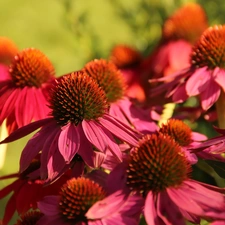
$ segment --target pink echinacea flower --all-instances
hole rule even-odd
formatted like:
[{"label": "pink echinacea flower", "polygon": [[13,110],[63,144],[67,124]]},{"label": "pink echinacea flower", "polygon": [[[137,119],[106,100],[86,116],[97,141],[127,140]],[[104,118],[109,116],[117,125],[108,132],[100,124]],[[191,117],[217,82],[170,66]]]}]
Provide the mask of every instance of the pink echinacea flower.
[{"label": "pink echinacea flower", "polygon": [[220,25],[216,25],[209,28],[204,31],[199,40],[194,46],[192,50],[191,57],[191,66],[172,75],[165,78],[160,79],[150,80],[150,82],[159,81],[165,81],[166,83],[162,84],[155,88],[151,92],[151,97],[165,91],[167,92],[166,97],[172,97],[173,102],[184,102],[188,97],[195,96],[199,96],[199,97],[203,110],[207,110],[218,100],[221,93],[225,91],[225,83],[224,76],[225,78],[224,59],[224,52],[220,49],[224,49],[225,43],[225,26]]},{"label": "pink echinacea flower", "polygon": [[[105,225],[103,224],[112,225],[128,225],[138,225],[141,211],[141,206],[143,202],[142,198],[137,195],[127,195],[122,191],[118,191],[109,195],[107,194],[107,190],[97,183],[87,178],[80,178],[68,180],[67,183],[62,186],[60,194],[56,196],[47,196],[38,204],[39,208],[44,215],[38,222],[37,225],[47,224],[51,225],[55,224],[60,225]],[[140,207],[133,207],[137,205]]]},{"label": "pink echinacea flower", "polygon": [[34,131],[40,127],[42,127],[28,142],[22,152],[20,160],[20,172],[23,172],[28,166],[32,160],[41,150],[41,166],[40,170],[42,179],[52,179],[62,171],[66,164],[70,164],[77,153],[89,167],[94,167],[94,156],[93,146],[104,154],[109,150],[116,156],[119,162],[122,158],[122,153],[118,146],[114,136],[132,146],[136,146],[138,138],[141,134],[118,120],[107,113],[108,106],[105,93],[97,84],[93,79],[82,71],[69,74],[56,81],[51,90],[49,102],[49,106],[51,109],[51,117],[34,122],[26,126],[22,127],[13,133],[7,138],[1,142],[1,144],[10,142],[18,139]]},{"label": "pink echinacea flower", "polygon": [[7,122],[7,126],[10,133],[11,132],[18,128],[28,124],[33,120],[37,120],[45,118],[49,112],[47,105],[47,87],[52,81],[54,77],[54,68],[52,64],[46,56],[40,51],[36,49],[30,48],[19,52],[15,56],[9,67],[9,73],[8,78],[0,81],[0,126],[6,118]]},{"label": "pink echinacea flower", "polygon": [[224,193],[224,189],[198,182],[194,180],[190,179],[191,165],[181,147],[169,136],[161,133],[157,135],[145,135],[140,141],[138,147],[134,148],[127,160],[120,164],[113,170],[109,176],[108,182],[113,184],[115,190],[118,185],[118,190],[121,189],[141,194],[145,200],[144,207],[144,216],[148,225],[186,225],[185,220],[195,223],[199,223],[201,218],[208,220],[225,220],[225,196],[219,192]]}]

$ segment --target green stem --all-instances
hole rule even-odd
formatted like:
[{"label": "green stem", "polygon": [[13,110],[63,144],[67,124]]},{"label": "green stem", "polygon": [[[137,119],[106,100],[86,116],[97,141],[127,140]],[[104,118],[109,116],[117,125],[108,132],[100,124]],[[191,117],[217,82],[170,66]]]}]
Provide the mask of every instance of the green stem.
[{"label": "green stem", "polygon": [[220,94],[219,98],[216,103],[216,108],[218,120],[218,124],[219,128],[225,129],[225,94],[223,90],[221,90],[221,94]]}]

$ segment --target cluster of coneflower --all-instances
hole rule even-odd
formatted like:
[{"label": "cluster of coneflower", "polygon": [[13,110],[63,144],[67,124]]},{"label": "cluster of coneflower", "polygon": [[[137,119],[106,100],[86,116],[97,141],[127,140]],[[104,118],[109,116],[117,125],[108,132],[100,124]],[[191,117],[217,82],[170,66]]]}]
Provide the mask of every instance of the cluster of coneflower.
[{"label": "cluster of coneflower", "polygon": [[[181,8],[165,21],[160,42],[152,54],[146,58],[134,48],[124,45],[115,46],[108,59],[95,59],[89,62],[80,70],[57,77],[52,63],[42,52],[34,48],[28,48],[20,51],[10,39],[0,37],[0,124],[2,130],[7,129],[7,135],[0,140],[1,147],[12,141],[16,141],[35,131],[23,149],[19,161],[19,171],[13,174],[1,176],[0,180],[13,178],[12,183],[0,190],[0,200],[11,193],[8,203],[0,208],[5,211],[2,220],[3,225],[9,224],[14,214],[18,215],[17,225],[136,225],[140,224],[157,225],[184,225],[189,222],[193,224],[200,224],[203,220],[212,225],[225,225],[225,188],[192,179],[193,166],[200,160],[206,160],[223,165],[225,148],[225,25],[216,25],[209,27],[204,10],[198,4],[190,3]],[[193,131],[183,120],[190,123],[199,119],[216,123],[219,136],[211,139],[202,134]],[[194,95],[197,105],[185,108],[185,101]],[[168,107],[172,107],[170,114],[164,115]]]}]

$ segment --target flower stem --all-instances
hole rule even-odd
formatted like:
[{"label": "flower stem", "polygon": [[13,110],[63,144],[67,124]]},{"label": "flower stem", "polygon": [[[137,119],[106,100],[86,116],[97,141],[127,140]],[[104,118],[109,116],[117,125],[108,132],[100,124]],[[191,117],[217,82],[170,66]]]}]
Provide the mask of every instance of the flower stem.
[{"label": "flower stem", "polygon": [[225,127],[225,94],[223,90],[222,89],[219,97],[219,98],[216,103],[216,108],[218,120],[218,124],[219,128],[220,128],[224,129]]},{"label": "flower stem", "polygon": [[[7,144],[3,144],[1,145],[0,146],[0,168],[1,170],[4,165],[5,159],[6,154]],[[4,120],[2,126],[0,128],[0,140],[1,140],[5,139],[8,135],[6,124],[6,120]]]}]

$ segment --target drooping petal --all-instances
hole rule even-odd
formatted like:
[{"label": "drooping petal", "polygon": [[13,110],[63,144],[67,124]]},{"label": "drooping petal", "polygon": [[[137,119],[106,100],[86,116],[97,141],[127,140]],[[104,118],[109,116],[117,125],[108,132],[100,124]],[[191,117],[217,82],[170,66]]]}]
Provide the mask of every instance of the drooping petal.
[{"label": "drooping petal", "polygon": [[34,123],[29,124],[18,129],[12,133],[6,138],[2,141],[0,143],[1,144],[12,142],[21,138],[31,133],[39,128],[44,125],[47,124],[52,121],[52,118],[47,118],[42,120],[41,120],[33,122]]},{"label": "drooping petal", "polygon": [[59,212],[58,206],[59,202],[60,201],[59,196],[47,196],[43,198],[42,201],[38,202],[38,207],[43,214],[50,216],[56,216]]},{"label": "drooping petal", "polygon": [[196,70],[190,77],[187,81],[186,84],[186,91],[189,96],[195,96],[199,94],[211,85],[208,83],[211,78],[211,74],[210,71],[207,71],[207,67],[197,68]]},{"label": "drooping petal", "polygon": [[100,128],[92,121],[87,121],[83,120],[82,123],[83,130],[85,135],[90,142],[100,150],[100,151],[105,152],[107,148],[107,143],[105,139],[102,137],[104,137],[102,129],[98,129]]},{"label": "drooping petal", "polygon": [[[96,137],[100,137],[104,143],[104,149],[98,149],[101,150],[105,153],[107,148],[108,149],[109,149],[115,157],[117,157],[121,162],[122,160],[122,153],[118,145],[114,139],[112,135],[109,131],[99,124],[97,122],[93,121],[88,121],[89,129],[95,131]],[[100,146],[98,142],[99,139],[96,141],[97,138],[93,138],[94,137],[92,133],[91,137],[92,137],[92,140],[90,140],[95,147]],[[83,131],[87,133],[90,132],[88,131],[90,130]]]},{"label": "drooping petal", "polygon": [[183,217],[181,212],[177,206],[173,203],[169,197],[166,192],[163,192],[159,194],[157,204],[158,213],[163,221],[165,221],[165,224],[171,225],[169,224],[178,225],[186,225],[186,223]]},{"label": "drooping petal", "polygon": [[42,89],[36,89],[33,93],[34,98],[34,102],[35,100],[37,105],[41,105],[43,107],[39,107],[39,109],[34,111],[34,118],[35,120],[39,120],[45,118],[49,114],[50,110],[49,106],[48,108],[47,106],[47,102]]},{"label": "drooping petal", "polygon": [[87,211],[86,216],[89,219],[98,219],[109,216],[119,210],[122,205],[124,204],[125,200],[128,196],[123,193],[124,192],[120,190],[110,195],[102,200],[97,202]]},{"label": "drooping petal", "polygon": [[215,82],[212,79],[210,83],[210,84],[200,95],[202,108],[205,110],[208,110],[218,99],[220,95],[221,90],[219,85]]},{"label": "drooping petal", "polygon": [[185,83],[183,83],[177,87],[175,92],[174,93],[172,97],[173,102],[177,103],[181,103],[185,101],[185,99],[186,101],[188,97],[185,86]]},{"label": "drooping petal", "polygon": [[18,97],[17,103],[15,107],[15,114],[17,123],[19,127],[29,124],[32,120],[33,116],[33,112],[34,110],[38,110],[34,104],[33,106],[34,101],[32,97],[33,94],[32,93],[29,89],[28,87],[24,87],[21,91],[20,95]]},{"label": "drooping petal", "polygon": [[58,175],[62,173],[67,164],[66,163],[60,152],[57,149],[50,157],[48,161],[47,167],[48,173],[48,179],[50,180],[54,180]]},{"label": "drooping petal", "polygon": [[124,124],[115,118],[114,118],[109,115],[105,114],[103,117],[99,118],[99,122],[107,129],[116,136],[120,139],[134,146],[135,146],[138,144],[138,140],[141,136],[141,134],[134,130],[130,127],[125,124]]},{"label": "drooping petal", "polygon": [[190,213],[192,213],[196,215],[204,215],[204,211],[199,204],[198,204],[194,201],[190,201],[190,197],[192,196],[187,197],[187,193],[188,194],[186,190],[184,191],[181,186],[181,188],[176,189],[174,188],[169,188],[168,187],[167,192],[172,201],[178,206],[184,210]]},{"label": "drooping petal", "polygon": [[[31,162],[42,149],[43,145],[44,146],[46,140],[46,136],[47,138],[50,132],[51,134],[53,130],[54,132],[55,124],[54,122],[50,120],[50,123],[44,127],[30,139],[23,150],[21,154],[20,161],[20,172],[22,172],[29,166]],[[16,133],[19,130],[23,129],[25,127],[21,127],[23,128],[20,128],[12,134]],[[33,123],[38,123],[39,121],[35,122]],[[26,125],[29,126],[31,125]]]},{"label": "drooping petal", "polygon": [[147,224],[152,225],[162,225],[162,223],[159,223],[159,219],[157,214],[155,205],[154,200],[154,196],[152,192],[150,191],[147,195],[145,202],[144,213],[145,219],[147,223]]},{"label": "drooping petal", "polygon": [[123,163],[118,164],[109,175],[107,181],[107,189],[108,193],[113,193],[119,190],[124,190],[124,192],[129,193],[130,191],[127,185],[126,184],[126,179],[127,181],[126,174],[127,164],[125,162],[121,162]]},{"label": "drooping petal", "polygon": [[20,90],[16,89],[14,89],[8,97],[7,99],[4,99],[4,103],[1,111],[0,117],[0,121],[2,121],[7,118],[8,115],[14,110],[17,100],[18,95],[20,95]]},{"label": "drooping petal", "polygon": [[[205,208],[206,206],[207,210],[205,211],[211,211],[209,210],[215,211],[215,214],[221,210],[223,211],[225,206],[225,196],[220,193],[216,191],[206,188],[204,184],[202,186],[200,182],[195,182],[194,180],[192,181],[186,181],[184,187],[183,186],[184,192],[186,189],[187,194],[190,195],[190,199],[201,204],[202,208]],[[215,188],[218,189],[218,187]],[[224,216],[225,218],[225,213]]]},{"label": "drooping petal", "polygon": [[[51,133],[48,134],[43,147],[41,155],[41,165],[40,167],[41,179],[46,179],[48,176],[48,179],[50,179],[49,177],[51,173],[52,169],[52,165],[49,161],[49,158],[51,158],[53,154],[54,155],[57,150],[58,152],[58,143],[59,135],[61,131],[60,127],[57,126],[52,129]],[[58,160],[57,164],[61,163]]]},{"label": "drooping petal", "polygon": [[80,134],[80,143],[82,143],[82,144],[79,150],[78,149],[78,153],[82,158],[87,165],[92,168],[95,168],[94,159],[94,153],[92,144],[89,141],[85,135],[83,129],[81,125],[78,125],[78,129]]},{"label": "drooping petal", "polygon": [[216,69],[215,69],[213,73],[213,77],[215,81],[223,90],[225,93],[225,70],[223,69],[218,68]]},{"label": "drooping petal", "polygon": [[80,147],[80,136],[78,131],[75,125],[68,123],[66,126],[62,127],[62,130],[59,136],[58,145],[59,150],[66,162],[70,162],[78,151]]}]

